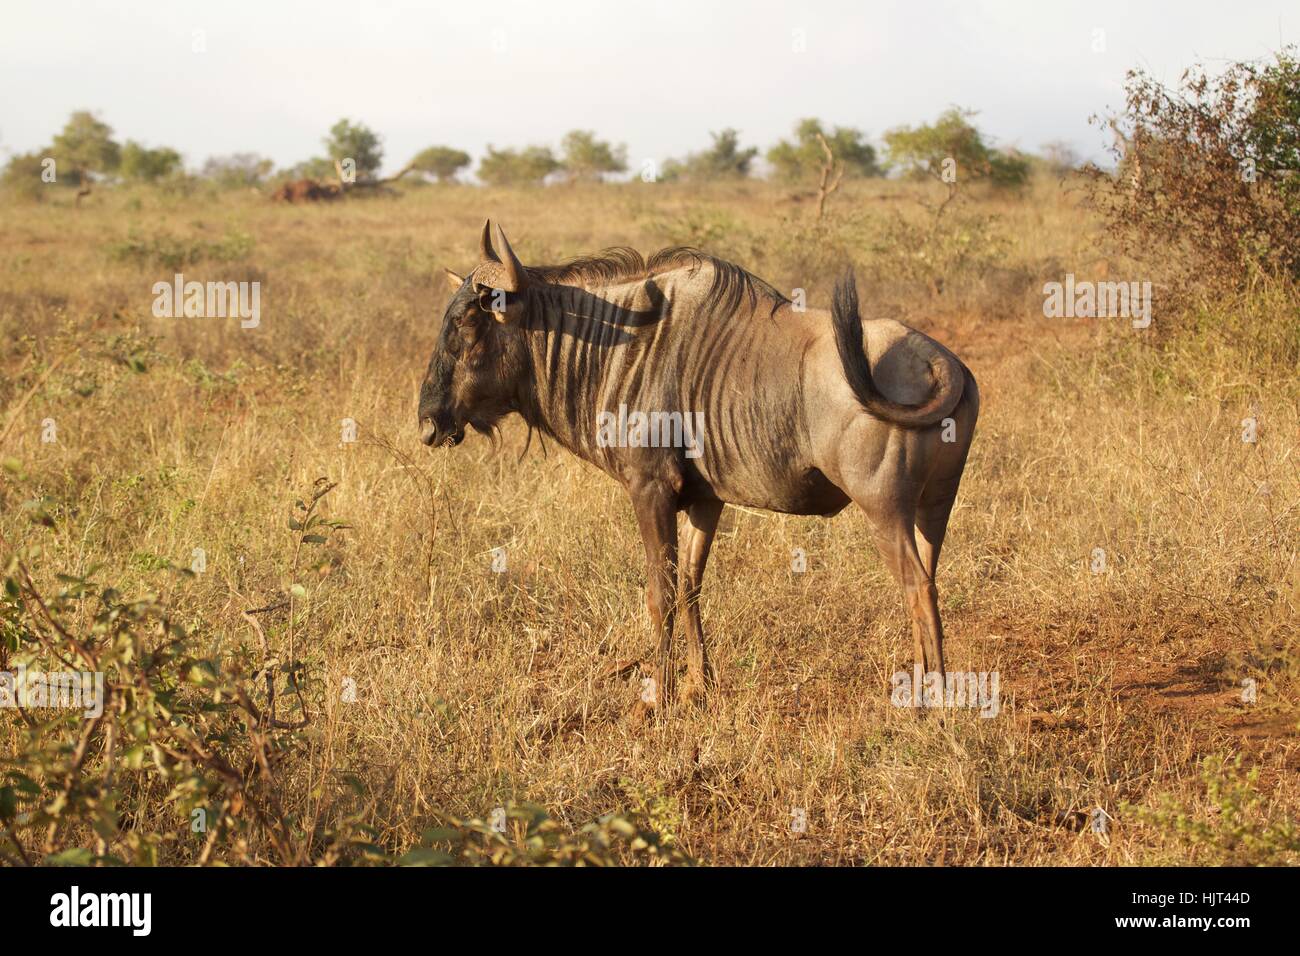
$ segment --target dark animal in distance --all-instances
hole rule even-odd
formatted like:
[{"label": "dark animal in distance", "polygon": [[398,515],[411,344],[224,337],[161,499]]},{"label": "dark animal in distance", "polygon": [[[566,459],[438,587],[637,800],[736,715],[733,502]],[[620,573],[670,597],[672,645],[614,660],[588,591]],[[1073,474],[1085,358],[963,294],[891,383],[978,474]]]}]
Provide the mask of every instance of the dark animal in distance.
[{"label": "dark animal in distance", "polygon": [[311,179],[305,178],[286,182],[271,193],[270,198],[274,201],[290,202],[331,200],[337,198],[341,195],[341,190],[336,184],[326,183],[321,183]]},{"label": "dark animal in distance", "polygon": [[[979,395],[972,373],[939,343],[892,319],[862,322],[851,272],[836,287],[832,310],[799,310],[771,286],[730,263],[689,248],[667,249],[646,260],[631,249],[617,249],[559,266],[525,267],[503,234],[493,246],[490,223],[484,223],[479,262],[466,278],[447,271],[453,293],[419,393],[421,441],[435,447],[460,444],[468,425],[485,434],[510,413],[618,480],[628,490],[646,551],[648,607],[658,643],[654,707],[673,694],[672,641],[675,619],[683,615],[688,642],[683,696],[699,699],[717,679],[707,653],[698,607],[703,571],[725,503],[794,514],[833,516],[853,501],[866,513],[876,547],[903,591],[912,626],[916,661],[929,673],[944,674],[943,637],[935,581],[939,555],[978,417]],[[612,420],[622,424],[640,412],[638,440],[609,440]],[[670,440],[645,441],[644,421],[655,415]],[[677,440],[676,421],[697,423]]]}]

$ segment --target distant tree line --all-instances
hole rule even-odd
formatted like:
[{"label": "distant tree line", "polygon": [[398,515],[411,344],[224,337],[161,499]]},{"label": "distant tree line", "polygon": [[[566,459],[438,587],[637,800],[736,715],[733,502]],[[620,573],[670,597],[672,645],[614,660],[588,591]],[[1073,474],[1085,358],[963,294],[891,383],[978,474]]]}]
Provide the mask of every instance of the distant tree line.
[{"label": "distant tree line", "polygon": [[[209,158],[195,173],[186,173],[180,153],[168,147],[150,147],[131,139],[119,144],[111,128],[89,111],[74,112],[47,148],[10,157],[0,180],[12,190],[38,196],[42,184],[54,182],[78,189],[78,200],[97,182],[160,183],[198,177],[222,188],[259,188],[271,182],[301,179],[372,185],[398,180],[453,183],[472,166],[470,153],[445,145],[432,145],[420,151],[392,177],[379,179],[384,153],[381,137],[366,125],[343,118],[323,137],[324,153],[278,171],[269,159],[247,152]],[[987,181],[995,186],[1013,188],[1024,183],[1035,166],[1063,173],[1078,165],[1078,158],[1066,143],[1046,144],[1040,157],[997,148],[973,125],[971,112],[954,108],[942,113],[933,123],[889,129],[882,135],[883,155],[858,128],[826,125],[811,117],[796,122],[790,138],[779,140],[762,154],[774,180],[789,184],[813,184],[826,165],[828,149],[838,176],[852,178],[895,175]],[[591,130],[572,130],[561,139],[557,149],[541,144],[504,148],[488,145],[474,172],[488,186],[531,186],[551,182],[598,182],[629,171],[626,146],[603,141]],[[710,134],[711,142],[707,148],[632,171],[643,179],[676,182],[739,180],[754,176],[760,149],[742,144],[740,132],[731,127]]]}]

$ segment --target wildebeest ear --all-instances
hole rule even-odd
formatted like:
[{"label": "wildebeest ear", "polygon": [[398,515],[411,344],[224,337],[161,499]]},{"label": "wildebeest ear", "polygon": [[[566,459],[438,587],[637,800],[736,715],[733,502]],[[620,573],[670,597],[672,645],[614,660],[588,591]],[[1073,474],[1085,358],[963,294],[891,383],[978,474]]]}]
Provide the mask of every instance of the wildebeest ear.
[{"label": "wildebeest ear", "polygon": [[452,291],[459,291],[464,281],[464,277],[457,274],[449,269],[443,269],[444,276],[449,286]]}]

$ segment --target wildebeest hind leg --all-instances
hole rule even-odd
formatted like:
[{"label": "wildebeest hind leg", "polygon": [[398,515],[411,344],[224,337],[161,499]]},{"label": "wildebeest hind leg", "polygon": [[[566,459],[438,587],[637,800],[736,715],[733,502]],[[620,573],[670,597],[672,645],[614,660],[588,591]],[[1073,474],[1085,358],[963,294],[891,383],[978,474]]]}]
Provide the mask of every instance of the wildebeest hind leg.
[{"label": "wildebeest hind leg", "polygon": [[915,518],[916,542],[921,561],[932,581],[936,580],[938,560],[945,536],[951,511],[955,501],[960,472],[955,478],[943,481],[934,481],[926,487]]},{"label": "wildebeest hind leg", "polygon": [[913,631],[915,661],[921,664],[925,673],[945,674],[942,626],[937,605],[937,590],[932,576],[918,549],[914,531],[915,514],[909,509],[904,510],[891,503],[887,504],[868,500],[855,499],[867,514],[875,543],[886,565],[902,588]]}]

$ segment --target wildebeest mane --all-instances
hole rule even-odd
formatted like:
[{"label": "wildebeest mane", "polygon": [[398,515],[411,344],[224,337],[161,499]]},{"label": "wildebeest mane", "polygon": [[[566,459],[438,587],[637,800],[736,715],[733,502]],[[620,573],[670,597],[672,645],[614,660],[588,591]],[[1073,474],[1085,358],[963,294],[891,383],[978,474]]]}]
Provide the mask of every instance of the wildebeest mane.
[{"label": "wildebeest mane", "polygon": [[710,266],[714,272],[711,284],[700,306],[706,314],[736,312],[744,301],[756,309],[760,296],[773,300],[772,311],[790,300],[769,283],[735,264],[688,246],[663,248],[646,259],[637,250],[627,247],[613,247],[594,255],[577,257],[559,265],[527,267],[531,277],[549,285],[610,285],[650,277],[676,268]]}]

